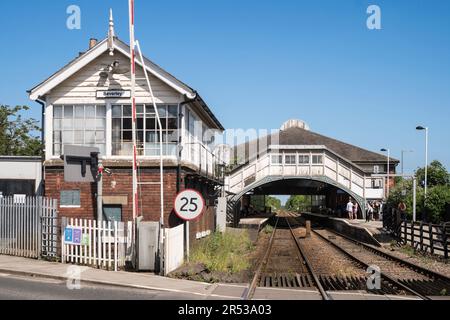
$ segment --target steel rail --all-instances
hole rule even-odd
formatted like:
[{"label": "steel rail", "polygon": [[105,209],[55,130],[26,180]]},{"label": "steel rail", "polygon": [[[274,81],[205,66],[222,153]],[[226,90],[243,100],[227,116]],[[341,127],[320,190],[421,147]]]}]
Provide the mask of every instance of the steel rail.
[{"label": "steel rail", "polygon": [[[413,289],[406,285],[400,282],[396,279],[388,275],[383,272],[380,272],[381,277],[384,278],[393,284],[394,284],[399,287],[422,299],[423,300],[430,300],[432,299],[419,293]],[[347,250],[343,248],[334,242],[317,232],[316,230],[312,229],[312,232],[318,236],[322,239],[329,243],[339,250],[344,253],[352,259],[357,262],[363,265],[368,269],[369,265],[360,259],[355,256]],[[340,235],[331,231],[329,231],[333,234]],[[355,242],[354,239],[353,242]]]},{"label": "steel rail", "polygon": [[271,237],[269,241],[269,245],[268,249],[261,262],[248,288],[244,291],[243,296],[243,300],[251,300],[253,296],[261,276],[263,270],[267,264],[272,248],[277,228],[279,220],[278,216]]},{"label": "steel rail", "polygon": [[343,238],[356,244],[360,245],[369,251],[370,251],[389,260],[403,264],[410,269],[416,272],[422,273],[424,275],[429,277],[443,280],[450,283],[450,278],[440,273],[427,269],[408,261],[383,251],[373,246],[363,243],[333,230],[326,230],[330,232],[342,237]]},{"label": "steel rail", "polygon": [[314,281],[317,288],[323,299],[324,300],[332,300],[332,299],[327,293],[323,287],[311,264],[304,251],[297,239],[293,230],[290,223],[289,222],[288,217],[286,217],[286,221],[289,227],[292,236],[294,240],[302,258],[303,259],[308,270],[313,278]]}]

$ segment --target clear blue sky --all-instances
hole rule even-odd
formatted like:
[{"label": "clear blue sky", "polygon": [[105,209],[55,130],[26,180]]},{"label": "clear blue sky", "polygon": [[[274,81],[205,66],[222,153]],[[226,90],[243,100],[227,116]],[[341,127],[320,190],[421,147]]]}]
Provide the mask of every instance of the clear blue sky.
[{"label": "clear blue sky", "polygon": [[[317,132],[376,151],[383,147],[390,147],[393,157],[400,158],[401,149],[414,149],[415,153],[406,155],[405,169],[411,171],[424,162],[424,135],[413,128],[419,124],[430,126],[430,158],[440,160],[450,168],[450,153],[448,145],[450,138],[450,1],[397,0],[393,1],[371,0],[320,1],[208,0],[197,1],[137,0],[137,35],[147,56],[186,83],[198,90],[227,128],[278,128],[288,118],[302,118]],[[117,35],[128,42],[127,1],[59,0],[22,1],[0,1],[0,29],[1,51],[0,104],[27,104],[33,107],[30,116],[40,118],[40,106],[28,100],[26,91],[61,67],[86,48],[90,37],[106,37],[109,6],[114,9]],[[382,30],[373,31],[366,29],[366,10],[369,4],[378,4],[382,12]],[[82,30],[67,30],[66,25],[66,8],[73,3],[82,9]]]}]

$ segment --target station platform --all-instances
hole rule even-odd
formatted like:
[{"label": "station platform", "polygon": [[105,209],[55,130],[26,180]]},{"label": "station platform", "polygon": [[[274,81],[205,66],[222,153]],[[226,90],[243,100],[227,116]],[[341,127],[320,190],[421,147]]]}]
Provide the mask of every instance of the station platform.
[{"label": "station platform", "polygon": [[239,224],[239,228],[250,229],[255,229],[259,231],[264,228],[267,223],[268,223],[269,219],[276,215],[274,214],[276,213],[259,213],[261,214],[252,215],[247,217],[241,218]]},{"label": "station platform", "polygon": [[380,247],[385,243],[389,243],[392,239],[389,234],[389,233],[384,230],[382,221],[371,221],[367,222],[364,220],[359,219],[351,220],[343,218],[339,218],[316,213],[303,213],[303,216],[313,222],[317,222],[338,232],[360,241]]}]

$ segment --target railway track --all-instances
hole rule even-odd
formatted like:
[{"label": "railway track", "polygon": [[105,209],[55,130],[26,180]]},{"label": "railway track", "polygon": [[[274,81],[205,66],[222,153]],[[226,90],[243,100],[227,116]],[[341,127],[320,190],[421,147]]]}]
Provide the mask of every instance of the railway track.
[{"label": "railway track", "polygon": [[[244,295],[243,299],[252,299],[258,287],[262,287],[317,290],[323,300],[331,300],[333,292],[349,291],[383,295],[392,295],[413,296],[425,300],[429,300],[436,296],[450,296],[450,278],[398,258],[372,246],[362,243],[330,230],[315,228],[311,230],[311,237],[306,238],[298,236],[300,231],[306,232],[304,228],[298,228],[305,223],[299,215],[285,212],[275,218],[273,231],[268,242],[267,249],[259,264],[252,280]],[[380,287],[369,287],[368,279],[371,274],[366,271],[370,267],[374,268],[378,267],[380,271]]]},{"label": "railway track", "polygon": [[[313,233],[310,237],[299,240],[302,246],[305,254],[310,259],[310,263],[318,276],[320,283],[326,292],[342,292],[342,291],[381,295],[406,295],[407,293],[395,284],[386,279],[382,279],[382,285],[380,289],[370,289],[368,286],[368,279],[367,266],[354,259],[336,248],[320,237]],[[297,218],[297,221],[302,220],[301,225],[306,223],[298,214],[290,213],[290,215]]]},{"label": "railway track", "polygon": [[293,222],[292,217],[277,217],[272,234],[270,238],[267,250],[258,267],[248,289],[246,291],[244,295],[244,300],[251,300],[257,287],[268,287],[298,289],[316,289],[324,300],[330,300],[329,296],[323,288],[318,277],[314,272],[298,241],[291,224]]},{"label": "railway track", "polygon": [[382,289],[387,286],[417,297],[426,300],[430,300],[434,296],[450,296],[450,279],[447,277],[416,265],[389,254],[372,246],[356,241],[336,232],[324,229],[312,229],[313,233],[336,248],[357,263],[367,268],[371,266],[379,267],[382,280]]}]

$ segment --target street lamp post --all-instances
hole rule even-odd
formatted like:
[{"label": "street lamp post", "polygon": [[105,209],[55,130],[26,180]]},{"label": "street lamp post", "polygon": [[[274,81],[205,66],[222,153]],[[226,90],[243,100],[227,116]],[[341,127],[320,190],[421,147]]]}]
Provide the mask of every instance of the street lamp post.
[{"label": "street lamp post", "polygon": [[387,152],[387,180],[386,195],[386,199],[390,198],[389,197],[390,185],[390,149],[386,149],[384,148],[379,151],[386,152]]},{"label": "street lamp post", "polygon": [[429,131],[428,127],[418,126],[417,125],[416,130],[422,131],[423,129],[425,132],[425,172],[424,191],[424,196],[426,199],[427,195],[427,184],[428,178],[427,180],[428,164],[428,131]]},{"label": "street lamp post", "polygon": [[401,173],[403,176],[404,172],[404,153],[409,152],[415,152],[412,150],[402,150],[401,153]]}]

